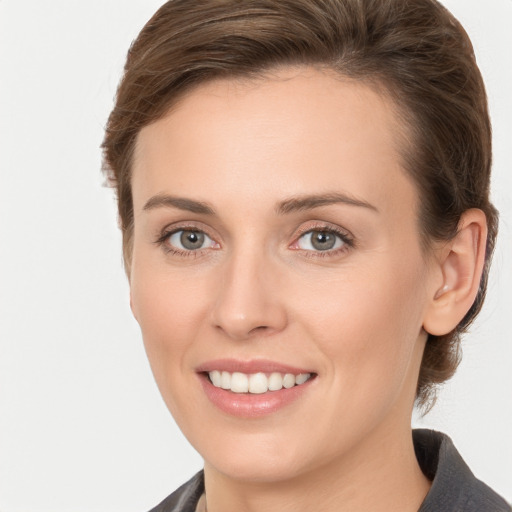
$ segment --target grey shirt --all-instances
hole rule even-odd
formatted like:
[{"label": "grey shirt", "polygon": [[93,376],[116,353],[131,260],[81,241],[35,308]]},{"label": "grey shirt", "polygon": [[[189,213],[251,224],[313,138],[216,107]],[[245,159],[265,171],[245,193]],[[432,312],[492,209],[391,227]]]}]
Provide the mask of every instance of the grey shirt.
[{"label": "grey shirt", "polygon": [[[418,512],[512,512],[512,508],[497,494],[486,485],[475,477],[463,460],[448,436],[432,430],[421,429],[413,431],[414,447],[419,464],[423,472],[432,482],[431,488]],[[202,470],[149,512],[195,512],[197,503],[204,491],[204,476]]]}]

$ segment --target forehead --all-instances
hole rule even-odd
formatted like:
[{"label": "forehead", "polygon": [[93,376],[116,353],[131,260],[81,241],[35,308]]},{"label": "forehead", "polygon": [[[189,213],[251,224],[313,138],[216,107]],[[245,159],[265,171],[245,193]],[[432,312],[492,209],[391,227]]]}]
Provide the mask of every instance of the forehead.
[{"label": "forehead", "polygon": [[133,181],[134,202],[140,206],[147,196],[170,189],[205,200],[225,194],[227,183],[232,197],[266,200],[275,199],[281,190],[289,195],[303,194],[307,188],[309,192],[329,192],[338,188],[357,196],[365,196],[367,201],[380,202],[391,194],[397,197],[412,186],[402,168],[400,154],[401,127],[392,102],[385,96],[367,85],[312,68],[286,68],[256,80],[219,80],[200,85],[182,98],[165,117],[142,129],[139,135],[134,158]]}]

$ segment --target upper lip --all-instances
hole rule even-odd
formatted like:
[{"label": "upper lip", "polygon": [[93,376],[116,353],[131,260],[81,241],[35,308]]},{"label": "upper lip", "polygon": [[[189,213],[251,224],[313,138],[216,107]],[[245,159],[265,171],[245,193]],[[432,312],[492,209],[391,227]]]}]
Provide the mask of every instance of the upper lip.
[{"label": "upper lip", "polygon": [[296,367],[278,362],[264,359],[255,359],[246,361],[234,359],[217,359],[201,363],[196,369],[197,373],[210,372],[215,370],[220,371],[226,371],[231,373],[238,372],[247,374],[264,373],[271,373],[275,372],[284,374],[289,373],[295,375],[309,373],[314,373],[309,369]]}]

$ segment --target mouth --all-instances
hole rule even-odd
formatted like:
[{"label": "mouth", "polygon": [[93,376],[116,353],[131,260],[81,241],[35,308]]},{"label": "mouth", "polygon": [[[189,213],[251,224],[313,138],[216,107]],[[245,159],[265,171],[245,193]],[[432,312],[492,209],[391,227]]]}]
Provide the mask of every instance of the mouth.
[{"label": "mouth", "polygon": [[274,413],[307,395],[307,391],[316,380],[317,374],[308,369],[301,369],[273,362],[258,360],[247,362],[232,360],[219,360],[202,365],[196,369],[204,391],[211,403],[226,414],[243,418],[255,418]]}]

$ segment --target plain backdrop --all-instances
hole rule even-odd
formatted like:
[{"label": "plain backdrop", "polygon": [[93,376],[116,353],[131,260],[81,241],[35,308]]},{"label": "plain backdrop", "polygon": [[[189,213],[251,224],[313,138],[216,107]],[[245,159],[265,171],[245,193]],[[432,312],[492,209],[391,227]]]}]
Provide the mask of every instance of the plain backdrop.
[{"label": "plain backdrop", "polygon": [[[146,361],[139,330],[130,313],[127,284],[122,267],[113,193],[103,186],[99,145],[129,44],[161,2],[154,0],[0,0],[0,512],[142,512],[149,509],[201,468],[201,460],[182,437],[161,400]],[[500,236],[489,286],[489,298],[479,320],[464,343],[464,360],[455,378],[443,389],[436,407],[426,418],[413,421],[449,433],[473,471],[510,501],[512,497],[512,345],[509,326],[512,315],[512,35],[512,0],[445,0],[445,4],[462,21],[471,36],[487,85],[494,129],[493,200],[501,212]]]}]

